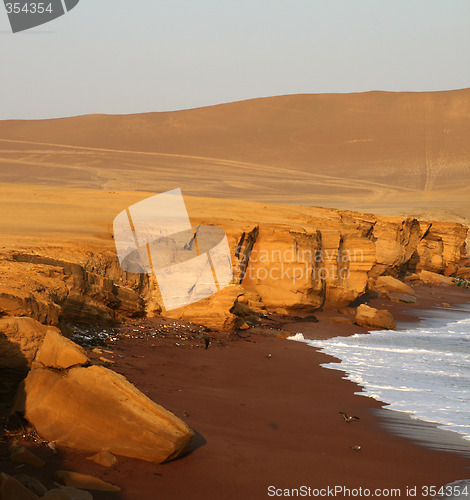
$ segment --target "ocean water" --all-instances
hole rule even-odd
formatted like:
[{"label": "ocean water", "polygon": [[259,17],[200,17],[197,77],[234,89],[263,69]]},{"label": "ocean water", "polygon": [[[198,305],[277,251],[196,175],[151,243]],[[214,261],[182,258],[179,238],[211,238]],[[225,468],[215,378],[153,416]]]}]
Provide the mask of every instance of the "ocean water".
[{"label": "ocean water", "polygon": [[338,337],[323,341],[304,340],[309,344],[318,348],[323,352],[340,359],[341,362],[324,364],[325,367],[345,371],[347,378],[363,387],[362,395],[369,396],[388,404],[389,409],[407,413],[414,418],[436,423],[439,427],[459,433],[465,439],[470,440],[470,310],[455,312],[456,317],[449,319],[449,311],[446,319],[435,318],[419,328],[414,327],[395,331],[374,331],[367,334],[357,334],[350,337]]}]

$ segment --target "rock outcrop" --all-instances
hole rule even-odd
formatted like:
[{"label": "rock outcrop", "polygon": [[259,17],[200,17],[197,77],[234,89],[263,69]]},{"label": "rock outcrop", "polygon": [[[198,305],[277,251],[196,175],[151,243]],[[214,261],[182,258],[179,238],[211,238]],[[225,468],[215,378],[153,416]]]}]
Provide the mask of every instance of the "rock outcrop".
[{"label": "rock outcrop", "polygon": [[96,256],[90,255],[89,251],[76,251],[68,259],[60,256],[44,254],[14,252],[0,259],[0,271],[8,276],[8,280],[0,283],[0,315],[17,316],[28,316],[44,324],[59,325],[63,320],[102,323],[107,323],[123,317],[144,315],[144,303],[139,292],[131,288],[131,284],[138,289],[149,280],[145,275],[128,276],[120,271],[118,262],[113,254]]},{"label": "rock outcrop", "polygon": [[469,232],[468,228],[460,224],[454,223],[434,222],[432,223],[421,223],[423,236],[420,241],[413,259],[410,265],[417,271],[425,270],[437,273],[443,273],[448,266],[454,265],[457,271],[459,268],[469,264],[468,256],[467,239]]},{"label": "rock outcrop", "polygon": [[394,218],[383,217],[377,219],[371,232],[371,237],[374,241],[376,250],[375,257],[375,262],[370,276],[374,278],[386,273],[390,273],[402,271],[406,269],[411,258],[415,253],[423,234],[418,220],[413,218],[398,219]]},{"label": "rock outcrop", "polygon": [[[193,223],[197,225],[217,225],[225,230],[232,253],[233,280],[230,286],[202,301],[171,311],[165,311],[156,280],[152,275],[125,273],[120,269],[115,250],[83,246],[74,251],[50,248],[28,252],[13,251],[0,257],[0,270],[9,279],[0,286],[0,314],[29,316],[43,323],[54,325],[76,321],[99,322],[139,315],[158,315],[191,321],[214,329],[229,330],[249,324],[231,311],[240,296],[253,297],[250,307],[259,315],[259,311],[283,314],[309,313],[327,306],[346,306],[368,292],[371,281],[386,276],[395,278],[426,271],[455,276],[469,272],[468,228],[459,223],[423,222],[411,217],[390,217],[310,207],[259,207],[254,204],[237,204],[237,210],[224,201],[219,209],[203,210],[199,213],[196,205]],[[401,287],[401,291],[390,289],[388,293],[413,294]],[[264,213],[262,217],[256,217],[254,206]],[[231,218],[221,216],[229,209],[233,211]]]}]

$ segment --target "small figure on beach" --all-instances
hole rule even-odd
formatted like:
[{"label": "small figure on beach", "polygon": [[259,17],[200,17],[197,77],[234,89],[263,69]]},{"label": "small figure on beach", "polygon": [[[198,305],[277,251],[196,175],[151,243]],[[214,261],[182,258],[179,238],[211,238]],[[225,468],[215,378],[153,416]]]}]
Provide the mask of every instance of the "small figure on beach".
[{"label": "small figure on beach", "polygon": [[344,412],[340,411],[339,413],[342,415],[345,422],[348,423],[355,421],[359,421],[360,419],[359,417],[355,416],[351,416],[347,414]]},{"label": "small figure on beach", "polygon": [[206,335],[203,333],[199,333],[197,336],[203,340],[205,345],[205,346],[206,351],[209,347],[210,343],[210,337]]}]

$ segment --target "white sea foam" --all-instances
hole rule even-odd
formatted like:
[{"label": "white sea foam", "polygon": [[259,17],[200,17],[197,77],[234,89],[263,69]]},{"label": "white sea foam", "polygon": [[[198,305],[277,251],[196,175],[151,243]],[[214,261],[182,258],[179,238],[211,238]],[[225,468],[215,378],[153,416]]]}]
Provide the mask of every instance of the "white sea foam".
[{"label": "white sea foam", "polygon": [[292,340],[301,341],[305,340],[303,334],[301,333],[296,333],[295,335],[287,337],[288,340]]},{"label": "white sea foam", "polygon": [[340,359],[342,363],[330,363],[323,365],[328,368],[346,371],[346,377],[362,386],[365,390],[360,393],[390,404],[389,409],[410,413],[413,417],[436,423],[441,427],[458,432],[470,441],[470,314],[465,318],[452,321],[436,321],[431,327],[394,331],[375,331],[368,334],[357,334],[350,337],[338,337],[323,341],[304,341],[320,349],[325,353]]}]

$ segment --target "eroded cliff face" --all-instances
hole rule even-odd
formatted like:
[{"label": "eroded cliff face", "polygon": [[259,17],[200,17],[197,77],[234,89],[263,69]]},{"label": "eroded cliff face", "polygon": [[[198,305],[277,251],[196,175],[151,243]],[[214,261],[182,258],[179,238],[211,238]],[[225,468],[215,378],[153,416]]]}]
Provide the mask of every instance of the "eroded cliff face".
[{"label": "eroded cliff face", "polygon": [[62,257],[59,249],[50,248],[39,251],[7,252],[0,257],[0,269],[2,276],[0,287],[0,314],[8,316],[28,316],[44,324],[57,325],[64,321],[90,323],[94,322],[105,323],[125,317],[143,315],[145,311],[145,304],[141,294],[148,286],[148,277],[144,275],[136,275],[126,276],[121,270],[114,254],[107,252],[97,255],[92,252],[81,249]]},{"label": "eroded cliff face", "polygon": [[452,266],[456,274],[468,264],[467,234],[469,229],[457,223],[421,223],[413,218],[390,218],[366,217],[359,214],[336,212],[337,219],[310,220],[301,228],[280,227],[268,224],[257,226],[248,233],[249,239],[241,238],[241,250],[235,253],[236,280],[243,288],[259,295],[266,308],[281,313],[288,313],[300,309],[315,309],[325,306],[346,305],[367,292],[369,281],[383,275],[401,276],[423,270],[443,273]]},{"label": "eroded cliff face", "polygon": [[291,216],[287,213],[276,222],[274,217],[263,216],[259,222],[247,222],[257,218],[255,213],[251,218],[242,213],[239,218],[227,219],[211,216],[199,216],[194,224],[216,225],[225,229],[231,250],[234,276],[231,284],[217,294],[189,306],[166,312],[162,310],[162,299],[154,276],[125,273],[120,269],[115,251],[81,243],[76,249],[66,251],[56,247],[16,251],[4,251],[0,258],[0,315],[5,316],[28,316],[48,325],[62,325],[67,322],[108,322],[132,316],[162,314],[168,317],[188,320],[216,329],[231,329],[249,324],[251,316],[269,311],[284,314],[313,311],[328,306],[345,306],[367,292],[371,281],[382,275],[402,276],[424,270],[457,276],[468,271],[468,228],[458,223],[425,222],[412,218],[384,217],[325,209],[302,209],[296,206],[296,213]]}]

